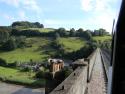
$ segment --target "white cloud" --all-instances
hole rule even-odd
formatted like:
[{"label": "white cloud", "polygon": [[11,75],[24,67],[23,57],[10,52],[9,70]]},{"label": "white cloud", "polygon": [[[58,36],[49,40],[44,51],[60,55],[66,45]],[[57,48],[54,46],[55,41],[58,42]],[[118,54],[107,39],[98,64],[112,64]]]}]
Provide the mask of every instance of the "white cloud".
[{"label": "white cloud", "polygon": [[19,0],[0,0],[0,2],[2,2],[12,6],[18,7],[19,3]]},{"label": "white cloud", "polygon": [[2,14],[5,19],[8,20],[14,20],[14,17],[11,16],[7,14]]},{"label": "white cloud", "polygon": [[95,10],[98,11],[103,11],[108,8],[108,2],[107,4],[106,0],[96,0],[95,3]]},{"label": "white cloud", "polygon": [[96,16],[92,16],[94,17],[88,19],[87,24],[95,27],[94,29],[97,28],[103,28],[107,30],[109,32],[111,32],[113,21],[112,16],[111,16],[108,14],[102,13],[104,14],[100,14]]},{"label": "white cloud", "polygon": [[34,11],[38,13],[42,11],[42,10],[39,6],[37,2],[37,0],[20,0],[21,4],[25,7],[23,8]]},{"label": "white cloud", "polygon": [[[113,3],[111,0],[81,0],[81,8],[85,11],[87,12],[92,11],[103,11],[105,9],[110,8],[111,5],[108,4]],[[113,0],[116,1],[118,0]]]},{"label": "white cloud", "polygon": [[81,0],[81,5],[83,10],[85,11],[89,11],[93,9],[93,6],[92,1],[94,0]]},{"label": "white cloud", "polygon": [[70,18],[69,20],[63,19],[65,20],[59,19],[48,19],[44,20],[43,24],[44,22],[44,26],[49,27],[55,28],[64,27],[68,30],[69,29],[73,28],[77,29],[81,28],[88,29],[84,27],[87,25],[85,23],[84,25],[84,20],[82,19],[75,19],[71,20]]},{"label": "white cloud", "polygon": [[19,18],[22,20],[26,20],[26,16],[24,11],[19,11],[18,15],[19,13]]},{"label": "white cloud", "polygon": [[0,2],[2,2],[9,5],[20,8],[25,8],[23,9],[31,10],[38,13],[41,12],[41,8],[38,4],[37,0],[0,0]]},{"label": "white cloud", "polygon": [[[41,7],[38,2],[38,0],[0,0],[0,2],[4,3],[11,6],[16,7],[18,11],[17,10],[17,15],[20,15],[16,18],[19,18],[21,20],[25,20],[26,18],[26,14],[27,12],[31,12],[35,14],[32,16],[34,16],[38,19],[40,19],[41,15],[43,15],[43,13]],[[22,10],[24,11],[19,11]]]},{"label": "white cloud", "polygon": [[92,25],[92,24],[96,26],[97,28],[97,26],[101,28],[105,28],[107,31],[111,32],[112,27],[113,19],[117,19],[118,11],[119,10],[115,10],[115,12],[112,6],[112,5],[117,3],[119,1],[117,0],[81,0],[81,6],[84,12],[87,12],[92,14],[90,18],[88,18],[88,22],[87,23]]}]

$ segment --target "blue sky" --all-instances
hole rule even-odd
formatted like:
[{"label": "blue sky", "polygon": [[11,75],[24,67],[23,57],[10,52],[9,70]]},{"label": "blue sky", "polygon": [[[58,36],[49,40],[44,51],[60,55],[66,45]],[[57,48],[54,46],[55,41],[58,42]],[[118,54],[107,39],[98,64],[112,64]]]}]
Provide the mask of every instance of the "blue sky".
[{"label": "blue sky", "polygon": [[26,21],[37,22],[37,21],[44,24],[45,27],[56,28],[63,27],[68,29],[73,28],[77,29],[79,28],[88,29],[95,30],[93,29],[103,28],[110,32],[111,32],[113,20],[114,18],[117,19],[121,3],[121,0],[0,0],[0,25],[10,25],[12,22],[17,21]]}]

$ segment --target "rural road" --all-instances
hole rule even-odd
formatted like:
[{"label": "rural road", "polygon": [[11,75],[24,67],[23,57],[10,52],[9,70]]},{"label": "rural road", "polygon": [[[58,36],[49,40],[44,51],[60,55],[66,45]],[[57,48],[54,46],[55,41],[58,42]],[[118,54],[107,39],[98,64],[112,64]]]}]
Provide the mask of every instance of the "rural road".
[{"label": "rural road", "polygon": [[10,84],[6,83],[0,82],[0,94],[45,94],[45,89],[43,88],[39,88],[35,89],[29,88],[22,86]]}]

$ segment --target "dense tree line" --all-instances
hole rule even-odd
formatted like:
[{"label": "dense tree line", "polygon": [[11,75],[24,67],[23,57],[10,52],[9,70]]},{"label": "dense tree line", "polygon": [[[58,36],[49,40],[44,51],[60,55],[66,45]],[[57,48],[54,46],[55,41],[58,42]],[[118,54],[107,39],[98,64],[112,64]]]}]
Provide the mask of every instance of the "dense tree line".
[{"label": "dense tree line", "polygon": [[54,37],[55,32],[51,31],[53,32],[40,32],[37,30],[30,30],[26,29],[28,30],[23,30],[13,29],[11,32],[12,35],[17,36],[24,36],[31,37],[35,36],[40,37]]},{"label": "dense tree line", "polygon": [[[19,35],[24,36],[30,36],[28,37],[35,36],[50,37],[56,38],[57,37],[81,37],[86,39],[87,40],[91,40],[92,36],[100,36],[109,35],[109,34],[106,30],[101,28],[98,30],[90,31],[92,30],[84,30],[81,28],[80,28],[77,30],[76,30],[73,28],[72,28],[69,30],[67,30],[64,28],[55,29],[55,31],[49,32],[41,32],[38,30],[32,30],[28,29],[29,28],[44,28],[43,24],[41,24],[38,22],[34,22],[34,23],[26,21],[15,21],[17,22],[13,22],[11,26],[1,26],[0,29],[0,42],[3,41],[9,40],[8,39],[9,34],[16,36],[15,35],[21,36]],[[27,28],[27,29],[23,30],[22,28]],[[16,28],[19,27],[21,28]]]},{"label": "dense tree line", "polygon": [[39,23],[40,22],[36,22],[32,23],[27,21],[15,21],[17,22],[13,22],[11,26],[14,27],[18,27],[31,28],[44,28],[44,25]]},{"label": "dense tree line", "polygon": [[[10,38],[9,37],[10,34],[15,36],[19,35],[17,36],[26,36],[30,37],[34,36],[47,37],[51,37],[55,38],[60,37],[81,37],[87,40],[91,40],[92,38],[92,36],[100,36],[109,35],[109,34],[106,30],[101,28],[102,29],[92,31],[90,30],[84,30],[81,28],[77,30],[76,30],[73,28],[69,29],[71,30],[67,30],[64,28],[54,29],[56,30],[49,32],[41,32],[38,30],[31,30],[27,28],[42,28],[44,27],[42,23],[41,25],[39,22],[30,23],[32,22],[24,21],[16,21],[18,22],[13,22],[12,25],[7,27],[8,26],[4,27],[6,26],[2,27],[0,27],[0,42],[2,41],[6,41]],[[24,27],[28,29],[22,30],[24,29],[14,28],[17,27]]]},{"label": "dense tree line", "polygon": [[11,33],[12,35],[16,35],[21,36],[19,35],[28,36],[34,36],[49,37],[54,37],[52,38],[61,37],[81,37],[87,40],[91,40],[92,38],[92,36],[100,36],[109,35],[109,33],[105,32],[107,31],[103,29],[95,30],[94,32],[90,30],[84,30],[81,28],[77,30],[76,30],[73,28],[68,31],[64,29],[66,28],[58,28],[60,29],[55,29],[55,31],[47,32],[41,32],[38,30],[30,30],[26,29],[28,30],[23,30],[13,29]]},{"label": "dense tree line", "polygon": [[96,36],[100,36],[109,35],[109,31],[108,33],[105,29],[100,28],[99,30],[94,30],[93,35]]}]

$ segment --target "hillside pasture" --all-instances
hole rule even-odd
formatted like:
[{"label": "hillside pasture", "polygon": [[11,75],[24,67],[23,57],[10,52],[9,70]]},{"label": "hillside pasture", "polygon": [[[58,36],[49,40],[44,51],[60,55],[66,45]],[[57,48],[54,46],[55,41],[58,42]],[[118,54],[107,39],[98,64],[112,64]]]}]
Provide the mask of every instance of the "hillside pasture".
[{"label": "hillside pasture", "polygon": [[50,40],[52,39],[44,38],[39,38],[33,37],[35,38],[28,38],[26,39],[26,43],[32,47],[19,48],[15,50],[6,52],[0,52],[0,58],[2,58],[6,60],[8,62],[6,63],[11,63],[17,61],[22,62],[26,62],[30,61],[30,59],[34,60],[35,61],[43,61],[49,56],[43,52],[47,49],[43,49],[41,48],[49,44],[51,42]]},{"label": "hillside pasture", "polygon": [[99,41],[103,42],[107,40],[111,40],[112,39],[111,36],[95,36],[94,35],[93,40],[98,41]]},{"label": "hillside pasture", "polygon": [[85,40],[81,38],[74,37],[70,37],[68,38],[61,38],[59,39],[59,43],[64,45],[64,48],[66,52],[70,52],[79,50],[80,48],[84,47],[85,43]]}]

